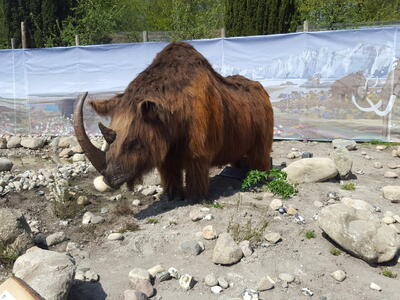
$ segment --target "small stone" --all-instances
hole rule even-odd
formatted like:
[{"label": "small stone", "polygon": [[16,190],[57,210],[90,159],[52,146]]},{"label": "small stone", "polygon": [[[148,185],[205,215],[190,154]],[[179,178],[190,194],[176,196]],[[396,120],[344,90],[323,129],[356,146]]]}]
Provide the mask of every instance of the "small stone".
[{"label": "small stone", "polygon": [[365,151],[361,151],[361,155],[365,156],[366,154],[367,156],[367,152]]},{"label": "small stone", "polygon": [[259,300],[259,292],[255,290],[247,288],[247,289],[244,290],[242,294],[243,300]]},{"label": "small stone", "polygon": [[269,276],[267,276],[263,278],[258,282],[257,289],[259,291],[264,291],[269,290],[273,288],[274,288],[274,283]]},{"label": "small stone", "polygon": [[398,178],[398,174],[394,172],[390,171],[386,171],[388,172],[385,172],[384,177],[387,178]]},{"label": "small stone", "polygon": [[297,214],[297,210],[295,208],[291,207],[290,206],[287,210],[287,213],[290,215],[296,215]]},{"label": "small stone", "polygon": [[283,204],[281,200],[279,199],[273,199],[270,204],[269,207],[273,210],[277,210],[283,206]]},{"label": "small stone", "polygon": [[290,159],[295,159],[297,156],[295,152],[290,152],[292,153],[287,154],[287,158]]},{"label": "small stone", "polygon": [[302,288],[301,290],[304,295],[309,296],[310,296],[310,297],[314,295],[314,293],[308,288]]},{"label": "small stone", "polygon": [[129,279],[132,280],[139,279],[146,280],[150,280],[150,276],[149,272],[145,269],[141,268],[133,268],[129,273]]},{"label": "small stone", "polygon": [[106,207],[102,207],[100,212],[102,213],[100,214],[105,214],[109,212],[109,209]]},{"label": "small stone", "polygon": [[344,147],[351,151],[351,150],[355,150],[357,149],[357,145],[355,141],[351,140],[339,139],[334,139],[336,140],[332,140],[332,144],[334,148]]},{"label": "small stone", "polygon": [[12,169],[13,165],[12,161],[6,158],[0,158],[0,172],[9,171]]},{"label": "small stone", "polygon": [[160,265],[156,265],[156,266],[151,267],[153,268],[148,269],[149,274],[153,277],[155,277],[157,273],[160,273],[165,272],[165,268],[164,267]]},{"label": "small stone", "polygon": [[192,288],[194,283],[193,278],[193,277],[188,274],[184,274],[186,275],[181,276],[179,280],[179,283],[181,287],[185,290],[188,290]]},{"label": "small stone", "polygon": [[82,195],[78,197],[77,200],[77,204],[80,205],[86,206],[86,205],[90,204],[90,202],[87,196]]},{"label": "small stone", "polygon": [[157,187],[155,186],[150,186],[146,188],[141,191],[141,193],[145,196],[149,196],[153,195],[157,193]]},{"label": "small stone", "polygon": [[[85,154],[75,153],[74,155],[73,153],[72,160],[74,162],[78,162],[87,160],[86,159],[86,158]],[[63,151],[65,151],[64,149]]]},{"label": "small stone", "polygon": [[95,189],[100,192],[105,192],[111,190],[111,188],[104,182],[104,178],[103,176],[99,176],[95,178],[93,182]]},{"label": "small stone", "polygon": [[397,223],[400,223],[400,215],[394,215],[393,218]]},{"label": "small stone", "polygon": [[286,273],[280,273],[278,277],[279,277],[279,279],[288,283],[290,283],[294,281],[295,277],[293,275]]},{"label": "small stone", "polygon": [[189,215],[191,220],[194,222],[198,221],[203,219],[205,215],[206,214],[199,209],[193,209],[190,213]]},{"label": "small stone", "polygon": [[136,199],[132,201],[132,205],[137,207],[141,205],[141,201],[137,199]]},{"label": "small stone", "polygon": [[384,223],[390,225],[388,224],[392,224],[396,222],[394,218],[392,217],[384,217],[382,220]]},{"label": "small stone", "polygon": [[204,279],[204,281],[206,285],[211,287],[214,286],[218,285],[218,281],[214,274],[208,274]]},{"label": "small stone", "polygon": [[90,223],[95,224],[99,224],[104,222],[105,221],[104,217],[100,216],[93,216],[91,219]]},{"label": "small stone", "polygon": [[381,151],[388,149],[387,148],[387,146],[385,145],[378,145],[377,147],[376,145],[376,150]]},{"label": "small stone", "polygon": [[110,241],[123,240],[124,236],[120,233],[112,233],[108,235],[107,239]]},{"label": "small stone", "polygon": [[388,163],[387,165],[389,169],[395,169],[400,168],[400,165],[395,163]]},{"label": "small stone", "polygon": [[66,240],[66,236],[64,232],[58,232],[53,234],[52,234],[46,237],[46,243],[48,247],[64,242]]},{"label": "small stone", "polygon": [[377,291],[381,291],[382,289],[380,286],[372,282],[371,281],[370,288]]},{"label": "small stone", "polygon": [[213,219],[213,215],[212,214],[208,214],[202,219],[209,221]]},{"label": "small stone", "polygon": [[185,241],[181,243],[180,247],[182,251],[188,254],[195,255],[193,256],[199,255],[202,251],[201,247],[197,241],[193,240],[188,240],[190,241]]},{"label": "small stone", "polygon": [[400,186],[386,186],[382,188],[384,198],[385,198],[389,200],[394,203],[396,203],[400,202]]},{"label": "small stone", "polygon": [[379,169],[383,168],[383,167],[382,163],[378,162],[376,162],[373,164],[374,168]]},{"label": "small stone", "polygon": [[219,286],[215,286],[211,287],[211,292],[214,294],[220,294],[223,290],[223,288]]},{"label": "small stone", "polygon": [[239,243],[239,247],[240,247],[245,257],[248,257],[252,255],[253,251],[253,250],[251,246],[249,241],[248,240],[244,240],[246,241],[243,241]]},{"label": "small stone", "polygon": [[313,157],[313,153],[307,152],[303,152],[305,153],[302,153],[301,157],[304,158],[312,158]]},{"label": "small stone", "polygon": [[202,231],[202,237],[207,240],[212,240],[216,238],[217,238],[217,234],[212,225],[208,225],[204,227]]},{"label": "small stone", "polygon": [[284,214],[287,213],[286,209],[283,207],[282,207],[278,209],[278,211],[280,214]]},{"label": "small stone", "polygon": [[83,281],[85,281],[85,273],[81,270],[77,270],[74,277],[74,280]]},{"label": "small stone", "polygon": [[139,291],[133,290],[125,290],[124,293],[124,300],[147,300],[149,299],[146,295]]},{"label": "small stone", "polygon": [[294,217],[295,220],[297,224],[302,225],[300,224],[305,224],[305,220],[304,217],[303,217],[300,215],[296,214]]},{"label": "small stone", "polygon": [[172,267],[171,266],[168,270],[168,271],[171,276],[172,277],[176,279],[179,279],[180,275],[177,269],[176,269]]},{"label": "small stone", "polygon": [[90,270],[89,270],[85,272],[85,277],[86,281],[95,282],[97,282],[99,279],[99,275],[96,273]]},{"label": "small stone", "polygon": [[170,280],[172,278],[171,274],[167,271],[163,271],[165,272],[158,273],[156,274],[156,278],[158,278],[159,282]]},{"label": "small stone", "polygon": [[65,149],[64,149],[59,153],[59,157],[63,158],[67,158],[71,156],[72,154],[73,156],[73,151],[71,149],[67,148]]},{"label": "small stone", "polygon": [[314,201],[313,204],[315,207],[319,208],[323,207],[323,203],[319,201]]},{"label": "small stone", "polygon": [[346,274],[345,272],[341,270],[338,270],[330,274],[334,279],[340,282],[341,282],[346,279]]},{"label": "small stone", "polygon": [[273,244],[275,244],[281,240],[281,235],[279,233],[273,232],[272,233],[268,233],[264,235],[264,238],[269,242]]},{"label": "small stone", "polygon": [[227,289],[229,287],[229,283],[228,282],[225,278],[221,277],[220,277],[217,279],[218,281],[219,286],[223,288],[223,289]]}]

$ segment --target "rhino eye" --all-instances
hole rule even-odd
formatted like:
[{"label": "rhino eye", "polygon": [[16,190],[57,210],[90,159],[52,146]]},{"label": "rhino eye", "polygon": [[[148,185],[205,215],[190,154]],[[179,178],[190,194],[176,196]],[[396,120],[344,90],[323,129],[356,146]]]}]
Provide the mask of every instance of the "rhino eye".
[{"label": "rhino eye", "polygon": [[140,141],[136,140],[133,141],[128,144],[128,148],[127,150],[131,152],[133,151],[137,151],[141,149],[142,147],[142,143]]}]

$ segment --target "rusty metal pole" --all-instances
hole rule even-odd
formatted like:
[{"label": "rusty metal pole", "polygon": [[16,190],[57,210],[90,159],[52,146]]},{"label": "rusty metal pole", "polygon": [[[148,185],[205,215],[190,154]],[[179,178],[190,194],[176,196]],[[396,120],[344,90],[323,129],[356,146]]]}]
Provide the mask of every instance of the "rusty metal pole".
[{"label": "rusty metal pole", "polygon": [[26,27],[24,22],[21,22],[21,38],[22,48],[27,48],[27,42]]}]

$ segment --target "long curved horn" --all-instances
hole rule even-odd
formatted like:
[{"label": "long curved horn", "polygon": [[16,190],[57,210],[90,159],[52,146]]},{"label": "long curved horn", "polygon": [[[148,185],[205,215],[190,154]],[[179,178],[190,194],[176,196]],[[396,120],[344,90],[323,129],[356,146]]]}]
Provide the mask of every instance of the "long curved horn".
[{"label": "long curved horn", "polygon": [[105,153],[93,145],[90,140],[86,133],[84,126],[83,119],[83,106],[86,98],[89,92],[87,92],[79,98],[78,102],[74,111],[74,128],[76,137],[82,149],[90,161],[97,170],[101,173],[106,169],[106,160]]},{"label": "long curved horn", "polygon": [[116,132],[113,130],[107,127],[100,122],[99,121],[98,126],[101,132],[104,137],[104,138],[108,144],[109,145],[110,145],[115,141],[116,137]]}]

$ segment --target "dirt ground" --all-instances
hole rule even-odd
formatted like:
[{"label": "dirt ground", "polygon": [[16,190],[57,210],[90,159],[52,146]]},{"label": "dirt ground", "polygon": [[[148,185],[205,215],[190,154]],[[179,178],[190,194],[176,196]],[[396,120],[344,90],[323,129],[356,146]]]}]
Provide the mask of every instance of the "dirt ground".
[{"label": "dirt ground", "polygon": [[[194,222],[188,217],[191,210],[206,205],[175,201],[168,202],[123,190],[101,193],[94,189],[92,182],[97,173],[93,172],[74,179],[71,183],[89,196],[91,204],[76,212],[67,225],[55,215],[52,204],[36,190],[19,193],[11,193],[0,199],[0,207],[20,208],[28,220],[37,220],[40,232],[46,235],[63,230],[71,241],[81,245],[81,249],[72,253],[79,269],[89,268],[100,276],[99,282],[75,284],[70,294],[69,300],[92,299],[123,299],[123,291],[129,288],[128,272],[135,267],[147,269],[159,264],[167,268],[174,267],[182,274],[191,274],[198,283],[190,290],[185,292],[175,279],[155,284],[156,292],[155,299],[173,300],[188,299],[226,299],[239,297],[245,288],[256,288],[259,280],[266,275],[277,281],[274,289],[259,293],[261,299],[305,299],[310,297],[302,294],[301,288],[309,288],[314,294],[313,299],[341,300],[400,299],[400,264],[396,261],[383,265],[373,266],[344,252],[336,257],[329,252],[336,246],[323,235],[314,218],[321,209],[314,206],[314,201],[327,202],[329,192],[337,192],[340,196],[363,200],[381,208],[380,217],[388,210],[400,215],[400,205],[383,198],[381,188],[386,185],[400,185],[399,178],[385,178],[384,173],[390,169],[386,166],[390,162],[400,162],[400,158],[391,157],[391,146],[382,151],[376,150],[376,146],[368,144],[358,144],[358,150],[352,152],[354,178],[348,181],[356,184],[355,190],[349,191],[341,189],[339,180],[298,185],[298,194],[288,200],[283,200],[285,207],[294,207],[305,220],[305,224],[298,224],[293,216],[269,210],[269,202],[278,197],[266,196],[262,193],[240,193],[240,180],[218,176],[222,169],[213,169],[211,173],[210,199],[221,204],[223,208],[208,207],[214,219]],[[246,224],[249,220],[254,228],[266,221],[268,225],[265,232],[279,232],[283,240],[275,245],[256,243],[253,255],[232,266],[214,265],[211,259],[215,242],[204,240],[196,235],[205,225],[213,225],[218,233],[226,232],[230,224]],[[287,154],[294,148],[301,152],[311,152],[316,157],[328,157],[333,148],[331,143],[287,141],[276,141],[273,147],[273,163],[278,166],[283,162],[289,164],[295,160],[287,159]],[[204,277],[210,273],[225,277],[233,285],[218,295],[214,295],[204,283]],[[184,255],[178,246],[183,242],[194,239],[203,240],[206,250],[197,256]],[[82,225],[82,216],[87,211],[106,217],[104,224]],[[129,227],[122,241],[107,241],[108,233]],[[297,279],[286,288],[278,280],[278,273],[291,273]],[[345,271],[348,277],[341,283],[333,279],[329,274],[339,269]],[[382,275],[383,268],[398,274],[397,278],[389,278]],[[68,241],[50,248],[56,251],[65,251]],[[315,231],[315,238],[305,239],[305,231]],[[370,289],[371,281],[382,287],[380,292]],[[138,207],[131,206],[133,199],[141,199],[142,205]],[[122,194],[122,200],[111,201],[110,196]],[[7,270],[1,270],[0,282],[8,275]],[[382,163],[383,169],[377,169],[372,165],[377,161]],[[21,170],[34,166],[21,164],[17,167]],[[139,225],[139,230],[131,231],[134,224]],[[108,212],[101,214],[102,208],[108,208]],[[372,159],[365,159],[364,150]],[[0,152],[0,157],[10,152]],[[149,224],[150,219],[157,224]]]}]

